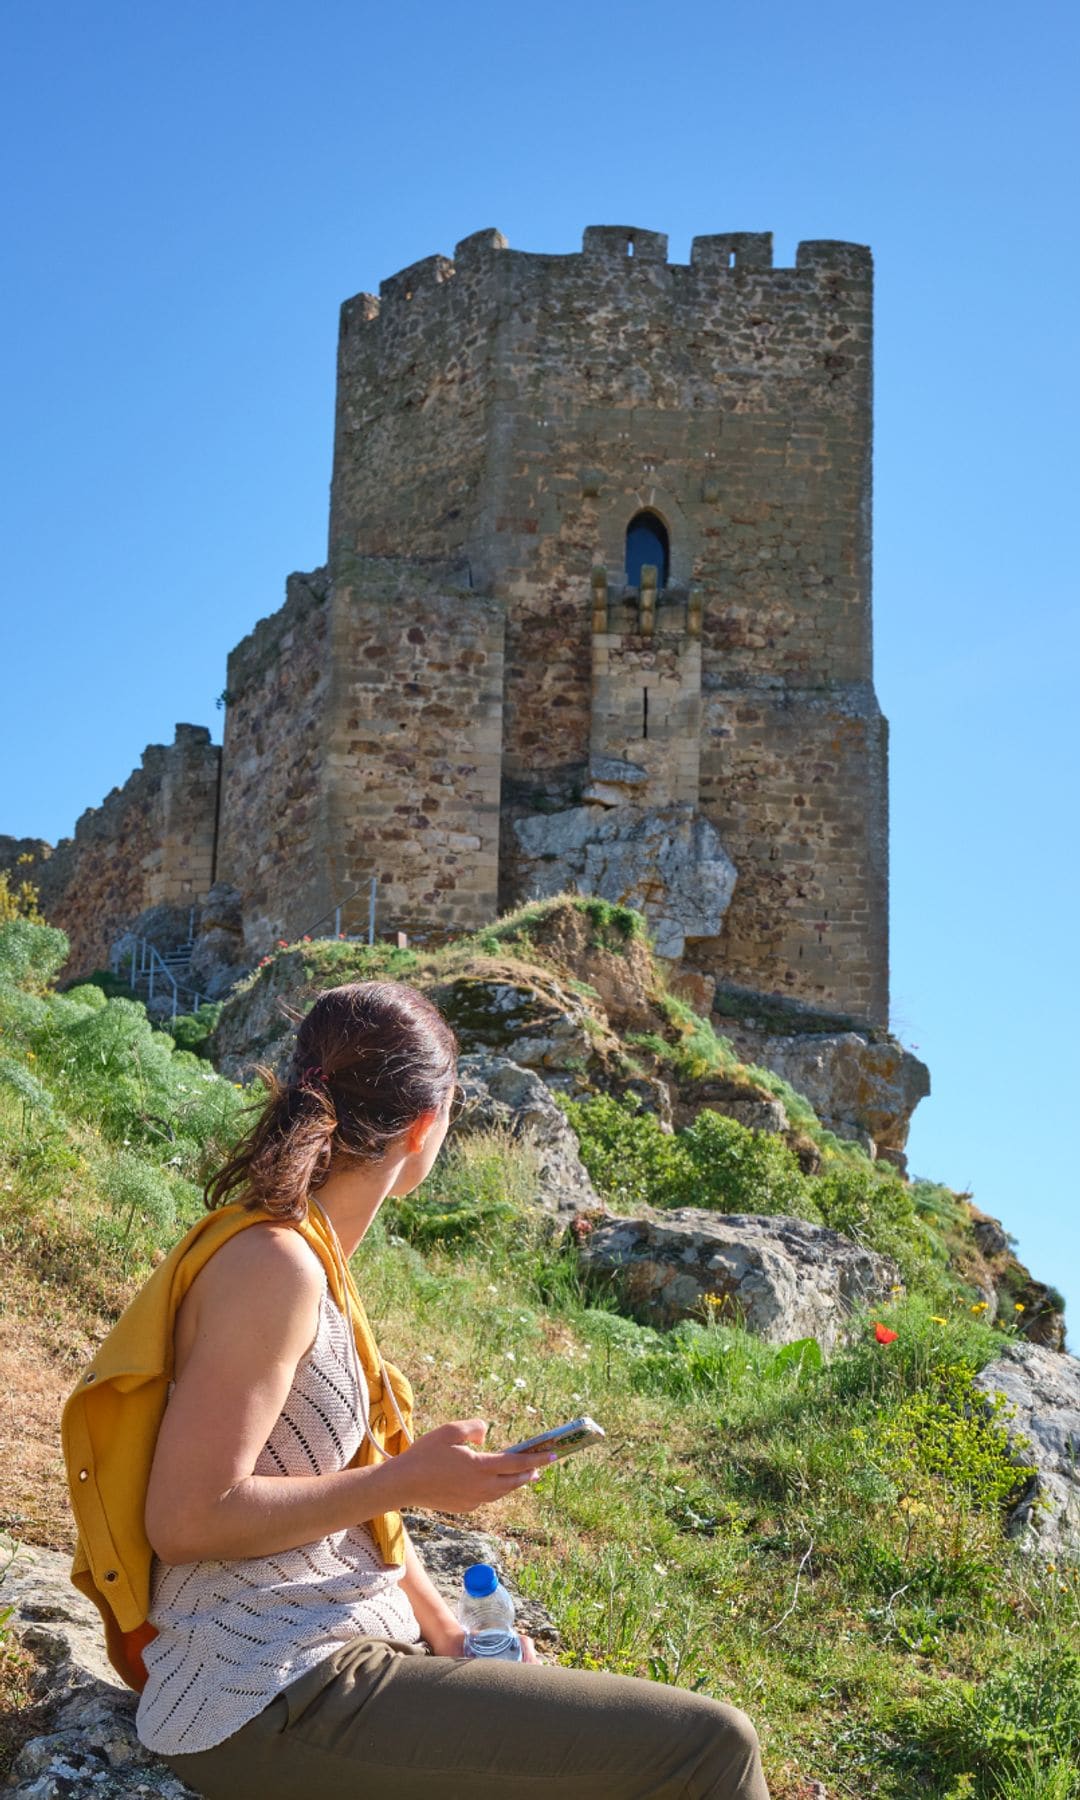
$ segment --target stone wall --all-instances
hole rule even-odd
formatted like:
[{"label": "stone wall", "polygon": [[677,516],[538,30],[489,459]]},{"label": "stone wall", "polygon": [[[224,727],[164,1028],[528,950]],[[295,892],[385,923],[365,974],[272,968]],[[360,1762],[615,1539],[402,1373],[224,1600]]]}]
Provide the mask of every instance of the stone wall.
[{"label": "stone wall", "polygon": [[377,877],[377,929],[474,929],[496,915],[502,736],[504,610],[501,605],[405,564],[357,560],[334,588],[330,686],[325,727],[327,762],[324,855],[339,894],[361,890],[349,928],[362,930],[367,920],[366,883]]},{"label": "stone wall", "polygon": [[491,259],[507,245],[500,232],[479,232],[456,247],[454,260],[433,255],[381,283],[379,298],[363,293],[343,304],[340,321],[336,426],[330,526],[331,567],[341,551],[368,556],[406,556],[448,563],[467,553],[486,465],[493,448],[488,439],[493,381],[493,336],[499,314],[498,265]]},{"label": "stone wall", "polygon": [[78,820],[73,838],[62,840],[51,853],[42,845],[40,860],[17,870],[39,888],[44,916],[68,934],[72,950],[65,976],[78,976],[107,965],[111,943],[136,916],[153,905],[194,905],[212,884],[220,753],[204,727],[178,724],[172,746],[148,746],[138,768],[121,787],[113,790],[99,807],[88,809]]},{"label": "stone wall", "polygon": [[702,808],[715,825],[740,874],[719,942],[694,945],[690,961],[738,985],[795,998],[881,1024],[887,1021],[887,908],[888,854],[886,763],[887,728],[868,687],[804,691],[750,687],[705,693],[701,789]]},{"label": "stone wall", "polygon": [[701,647],[699,639],[687,636],[684,629],[662,628],[645,637],[636,630],[593,632],[593,701],[589,775],[594,776],[603,759],[613,758],[639,767],[644,777],[629,790],[636,804],[660,808],[677,802],[697,806],[699,796],[701,729]]},{"label": "stone wall", "polygon": [[243,897],[247,954],[262,955],[278,937],[304,934],[321,920],[324,932],[330,928],[324,916],[340,897],[320,856],[328,750],[324,718],[329,674],[327,584],[325,571],[289,576],[284,607],[259,623],[228,659],[218,877],[238,888]]}]

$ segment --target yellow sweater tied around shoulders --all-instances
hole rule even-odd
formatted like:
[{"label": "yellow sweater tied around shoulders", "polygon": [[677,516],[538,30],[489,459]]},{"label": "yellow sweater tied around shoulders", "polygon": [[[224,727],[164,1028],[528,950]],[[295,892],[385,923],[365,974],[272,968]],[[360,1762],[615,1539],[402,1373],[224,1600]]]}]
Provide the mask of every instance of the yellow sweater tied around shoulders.
[{"label": "yellow sweater tied around shoulders", "polygon": [[[140,1691],[147,1679],[141,1652],[157,1633],[148,1619],[152,1552],[145,1530],[144,1509],[154,1451],[173,1373],[173,1327],[180,1303],[211,1256],[235,1233],[272,1218],[265,1210],[249,1210],[234,1202],[201,1218],[167,1256],[128,1305],[65,1404],[62,1420],[62,1442],[78,1535],[71,1575],[73,1584],[96,1603],[103,1616],[109,1660],[128,1685]],[[370,1433],[385,1455],[399,1454],[406,1446],[413,1392],[403,1373],[382,1360],[350,1270],[344,1265],[344,1287],[330,1227],[313,1208],[302,1222],[289,1221],[322,1260],[333,1299],[351,1323],[368,1390]],[[398,1567],[404,1565],[406,1541],[400,1514],[389,1512],[367,1521],[385,1563]],[[379,1456],[366,1434],[349,1466],[367,1466]]]}]

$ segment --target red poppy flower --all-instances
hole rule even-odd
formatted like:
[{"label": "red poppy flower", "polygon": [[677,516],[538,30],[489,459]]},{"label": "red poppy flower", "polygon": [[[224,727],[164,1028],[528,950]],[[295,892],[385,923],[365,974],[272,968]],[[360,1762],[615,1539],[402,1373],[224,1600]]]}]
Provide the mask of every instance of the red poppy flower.
[{"label": "red poppy flower", "polygon": [[889,1344],[897,1340],[899,1334],[880,1323],[875,1323],[874,1332],[877,1342],[884,1345]]}]

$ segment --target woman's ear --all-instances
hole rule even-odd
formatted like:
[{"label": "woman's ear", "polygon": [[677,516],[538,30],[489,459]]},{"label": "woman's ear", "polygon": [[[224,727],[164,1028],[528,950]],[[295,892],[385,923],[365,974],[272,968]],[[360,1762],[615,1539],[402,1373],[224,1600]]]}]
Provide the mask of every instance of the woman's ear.
[{"label": "woman's ear", "polygon": [[422,1150],[429,1134],[437,1123],[440,1116],[437,1110],[430,1110],[423,1113],[405,1130],[405,1145],[407,1154],[419,1154]]}]

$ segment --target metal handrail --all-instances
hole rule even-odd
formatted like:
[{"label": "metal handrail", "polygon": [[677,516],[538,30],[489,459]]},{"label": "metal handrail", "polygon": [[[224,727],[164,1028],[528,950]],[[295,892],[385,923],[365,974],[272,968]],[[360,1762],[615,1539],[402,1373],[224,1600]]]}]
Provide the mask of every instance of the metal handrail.
[{"label": "metal handrail", "polygon": [[344,908],[368,888],[369,894],[369,908],[368,941],[369,945],[374,945],[375,909],[376,905],[377,877],[372,876],[369,883],[358,888],[338,902],[311,925],[302,936],[314,937],[319,926],[332,918],[334,922],[334,937],[341,937],[341,919]]},{"label": "metal handrail", "polygon": [[154,944],[131,933],[125,933],[113,947],[110,962],[111,972],[118,975],[125,958],[130,957],[131,967],[130,985],[133,992],[140,980],[147,980],[147,1006],[154,1000],[155,977],[164,978],[171,988],[172,1006],[171,1017],[175,1019],[180,1008],[180,993],[182,989],[191,1003],[182,1010],[196,1011],[206,997],[185,983],[180,983]]}]

